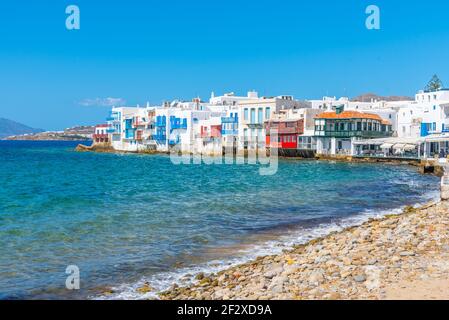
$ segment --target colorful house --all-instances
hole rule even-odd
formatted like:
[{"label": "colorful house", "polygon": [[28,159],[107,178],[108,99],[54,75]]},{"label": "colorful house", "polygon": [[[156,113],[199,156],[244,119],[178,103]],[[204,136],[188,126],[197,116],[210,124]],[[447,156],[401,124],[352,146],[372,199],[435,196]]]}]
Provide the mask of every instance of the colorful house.
[{"label": "colorful house", "polygon": [[358,140],[387,137],[392,136],[392,126],[390,122],[383,119],[377,114],[366,113],[355,111],[347,111],[339,110],[335,112],[324,112],[315,117],[315,135],[317,138],[317,154],[333,155],[351,155],[355,154],[355,149],[354,142]]},{"label": "colorful house", "polygon": [[108,132],[109,126],[108,124],[100,124],[102,125],[97,125],[95,128],[95,132],[93,136],[93,140],[95,144],[102,143],[109,143],[109,136]]},{"label": "colorful house", "polygon": [[273,115],[281,110],[289,109],[299,107],[300,103],[291,96],[280,96],[276,97],[265,97],[239,102],[239,124],[238,128],[239,132],[239,139],[238,146],[239,152],[245,152],[245,150],[265,150],[266,146],[266,141],[265,122],[272,119]]},{"label": "colorful house", "polygon": [[[298,136],[304,134],[304,119],[299,119],[297,120],[274,120],[265,122],[266,140],[266,145],[271,148],[288,149],[298,149]],[[274,142],[271,137],[275,130],[277,133],[277,138]]]}]

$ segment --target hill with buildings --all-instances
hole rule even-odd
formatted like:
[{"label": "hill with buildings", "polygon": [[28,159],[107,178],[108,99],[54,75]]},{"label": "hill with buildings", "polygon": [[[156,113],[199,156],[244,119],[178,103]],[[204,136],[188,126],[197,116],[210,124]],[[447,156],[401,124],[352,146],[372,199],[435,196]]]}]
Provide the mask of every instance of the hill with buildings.
[{"label": "hill with buildings", "polygon": [[372,93],[366,93],[351,99],[351,101],[356,102],[364,102],[385,101],[392,101],[390,102],[397,101],[412,101],[415,99],[410,97],[404,96],[380,96],[376,94]]},{"label": "hill with buildings", "polygon": [[3,138],[6,140],[14,140],[49,141],[84,141],[91,140],[95,130],[95,126],[78,126],[76,127],[68,128],[62,131],[42,131],[35,133],[29,133],[14,135],[4,136]]}]

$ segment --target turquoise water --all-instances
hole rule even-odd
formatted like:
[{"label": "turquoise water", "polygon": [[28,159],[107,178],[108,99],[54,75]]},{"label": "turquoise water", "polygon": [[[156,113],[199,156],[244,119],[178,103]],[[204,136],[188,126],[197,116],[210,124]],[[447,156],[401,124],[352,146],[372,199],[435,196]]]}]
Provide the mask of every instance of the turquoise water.
[{"label": "turquoise water", "polygon": [[[257,166],[241,165],[173,165],[168,156],[154,156],[78,153],[73,151],[76,142],[5,142],[0,143],[0,299],[29,298],[66,298],[71,299],[96,297],[106,285],[129,290],[144,277],[150,279],[154,276],[161,281],[178,270],[205,263],[209,260],[225,261],[237,253],[232,249],[256,241],[262,242],[270,235],[299,237],[316,229],[370,213],[385,212],[405,205],[422,202],[435,195],[439,184],[436,177],[419,175],[414,167],[336,163],[308,161],[281,161],[276,176],[260,176]],[[81,290],[74,292],[65,289],[65,270],[68,265],[77,265],[81,272]]]}]

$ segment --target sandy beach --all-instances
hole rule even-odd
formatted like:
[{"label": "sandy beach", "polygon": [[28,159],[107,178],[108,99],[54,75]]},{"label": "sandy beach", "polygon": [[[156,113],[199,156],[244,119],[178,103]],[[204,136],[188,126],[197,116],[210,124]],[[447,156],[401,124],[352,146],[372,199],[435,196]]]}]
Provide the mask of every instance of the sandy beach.
[{"label": "sandy beach", "polygon": [[167,291],[160,294],[160,298],[164,300],[180,299],[235,300],[244,299],[267,300],[283,299],[296,300],[324,299],[339,300],[352,300],[361,299],[378,300],[401,299],[440,299],[449,300],[449,202],[428,203],[417,210],[408,206],[401,215],[393,215],[377,220],[371,220],[363,224],[296,247],[279,255],[260,257],[254,261],[214,274],[198,274],[196,283],[188,287],[181,287],[174,285]]}]

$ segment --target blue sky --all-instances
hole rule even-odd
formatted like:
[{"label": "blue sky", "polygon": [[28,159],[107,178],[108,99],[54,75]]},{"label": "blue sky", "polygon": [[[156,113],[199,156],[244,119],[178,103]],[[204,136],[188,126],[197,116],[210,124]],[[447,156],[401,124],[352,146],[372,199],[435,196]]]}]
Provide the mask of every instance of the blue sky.
[{"label": "blue sky", "polygon": [[[298,98],[320,98],[324,95],[353,96],[367,92],[375,92],[382,95],[414,95],[436,72],[449,87],[449,2],[445,0],[427,1],[381,0],[302,1],[298,0],[256,1],[235,0],[219,1],[206,0],[186,1],[177,0],[119,1],[81,0],[63,1],[45,0],[33,1],[0,1],[0,116],[45,129],[61,129],[72,125],[101,123],[107,114],[106,98],[122,99],[131,105],[149,101],[153,104],[176,98],[189,99],[198,95],[207,100],[212,90],[219,94],[230,91],[242,94],[254,88],[264,95],[291,94]],[[78,5],[81,12],[81,31],[68,31],[65,27],[65,8],[72,3]],[[365,8],[372,3],[380,7],[381,13],[381,30],[366,30],[365,25]]]}]

